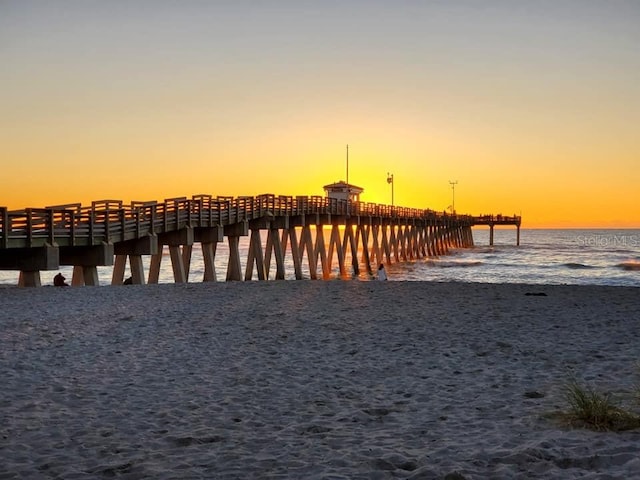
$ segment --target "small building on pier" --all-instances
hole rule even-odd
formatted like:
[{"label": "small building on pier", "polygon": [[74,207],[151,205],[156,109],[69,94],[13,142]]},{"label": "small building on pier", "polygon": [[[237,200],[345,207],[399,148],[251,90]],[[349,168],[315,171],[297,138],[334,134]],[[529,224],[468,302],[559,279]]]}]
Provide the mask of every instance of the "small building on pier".
[{"label": "small building on pier", "polygon": [[348,200],[353,203],[360,201],[360,195],[364,190],[363,188],[341,181],[340,181],[335,183],[323,186],[327,197],[340,200]]}]

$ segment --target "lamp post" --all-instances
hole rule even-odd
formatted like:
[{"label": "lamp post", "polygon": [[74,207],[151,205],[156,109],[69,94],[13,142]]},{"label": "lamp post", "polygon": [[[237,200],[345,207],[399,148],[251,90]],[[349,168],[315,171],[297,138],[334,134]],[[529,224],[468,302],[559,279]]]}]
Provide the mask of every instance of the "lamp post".
[{"label": "lamp post", "polygon": [[458,182],[457,180],[455,181],[449,181],[450,185],[451,183],[452,193],[452,207],[451,205],[452,210],[452,214],[455,214],[455,185],[459,183]]},{"label": "lamp post", "polygon": [[394,175],[389,173],[387,173],[387,181],[390,185],[391,183],[391,206],[394,206]]}]

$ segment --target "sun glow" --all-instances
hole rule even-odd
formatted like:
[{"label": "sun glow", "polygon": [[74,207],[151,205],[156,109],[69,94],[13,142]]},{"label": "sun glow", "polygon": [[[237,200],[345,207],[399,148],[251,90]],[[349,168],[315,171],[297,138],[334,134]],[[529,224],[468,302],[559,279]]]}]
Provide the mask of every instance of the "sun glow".
[{"label": "sun glow", "polygon": [[640,227],[640,169],[637,164],[640,91],[635,74],[640,68],[635,46],[640,42],[636,6],[594,6],[568,14],[565,6],[517,8],[508,4],[485,7],[428,2],[403,10],[376,3],[364,12],[348,2],[312,8],[305,5],[268,9],[237,4],[164,5],[151,16],[137,4],[108,9],[94,1],[66,10],[18,2],[0,15],[0,58],[7,69],[0,82],[3,109],[0,118],[0,205],[15,209],[102,199],[153,200],[204,193],[215,195],[324,195],[323,185],[346,178],[346,144],[350,144],[349,181],[365,189],[361,201],[391,204],[391,188],[386,175],[392,173],[395,205],[444,211],[453,205],[450,181],[456,179],[455,208],[460,213],[522,214],[526,227]]}]

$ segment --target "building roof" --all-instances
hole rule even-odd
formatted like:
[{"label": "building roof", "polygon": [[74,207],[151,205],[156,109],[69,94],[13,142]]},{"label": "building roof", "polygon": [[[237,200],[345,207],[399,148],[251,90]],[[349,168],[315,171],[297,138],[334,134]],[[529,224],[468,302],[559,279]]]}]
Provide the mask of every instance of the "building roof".
[{"label": "building roof", "polygon": [[348,184],[344,181],[340,181],[335,183],[323,186],[324,190],[329,191],[344,190],[348,188],[350,193],[361,193],[365,190],[361,187],[359,187],[352,184]]}]

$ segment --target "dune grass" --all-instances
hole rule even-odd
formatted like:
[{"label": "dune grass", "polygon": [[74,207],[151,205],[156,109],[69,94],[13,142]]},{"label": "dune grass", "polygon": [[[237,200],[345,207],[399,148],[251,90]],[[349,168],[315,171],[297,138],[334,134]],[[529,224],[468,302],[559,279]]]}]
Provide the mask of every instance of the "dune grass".
[{"label": "dune grass", "polygon": [[565,390],[566,399],[569,405],[569,410],[558,415],[561,421],[569,426],[587,428],[598,431],[625,431],[640,428],[640,416],[636,413],[616,405],[610,394],[599,392],[590,387],[583,386],[573,379],[566,385]]}]

